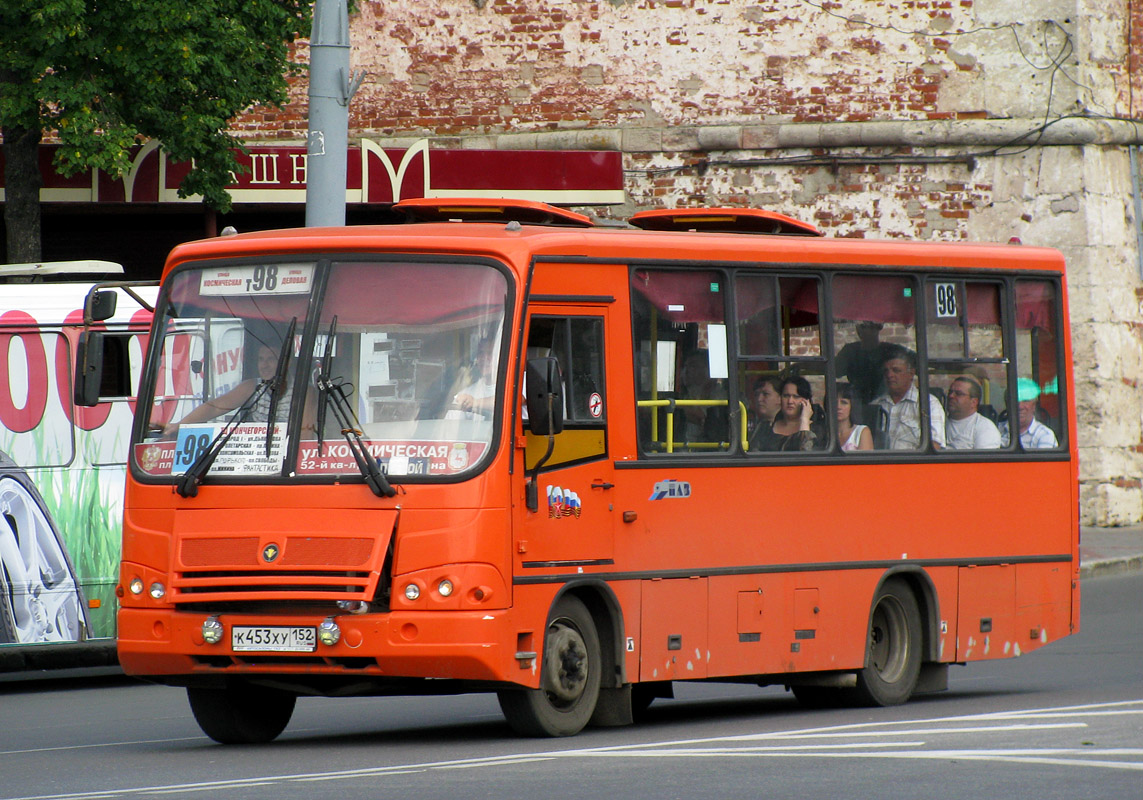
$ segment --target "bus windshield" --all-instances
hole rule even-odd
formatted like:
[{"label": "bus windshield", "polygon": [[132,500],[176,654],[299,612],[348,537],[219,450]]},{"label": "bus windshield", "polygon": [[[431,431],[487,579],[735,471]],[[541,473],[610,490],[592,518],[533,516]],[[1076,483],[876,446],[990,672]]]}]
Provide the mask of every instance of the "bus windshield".
[{"label": "bus windshield", "polygon": [[168,280],[156,323],[162,341],[153,344],[141,399],[146,415],[133,451],[136,468],[150,476],[181,476],[196,470],[211,480],[258,476],[354,476],[366,470],[354,453],[354,441],[360,439],[362,452],[395,480],[453,476],[477,468],[493,439],[495,413],[501,400],[501,356],[508,284],[502,272],[483,264],[347,260],[196,265],[176,270]]}]

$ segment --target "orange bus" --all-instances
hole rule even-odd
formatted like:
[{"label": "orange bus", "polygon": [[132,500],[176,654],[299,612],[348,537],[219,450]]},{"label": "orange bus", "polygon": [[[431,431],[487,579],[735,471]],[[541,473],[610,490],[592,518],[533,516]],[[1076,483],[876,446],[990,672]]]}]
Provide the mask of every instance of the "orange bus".
[{"label": "orange bus", "polygon": [[423,200],[400,203],[408,224],[252,233],[179,245],[169,257],[147,349],[131,446],[119,590],[118,654],[126,673],[185,688],[203,732],[221,742],[269,741],[285,729],[298,695],[372,695],[495,691],[510,726],[529,735],[572,735],[587,725],[624,725],[679,679],[786,685],[803,704],[897,704],[918,693],[945,689],[949,664],[1019,655],[1079,630],[1077,462],[1063,258],[1057,251],[1026,246],[831,239],[786,216],[748,208],[642,211],[624,228],[596,226],[583,215],[527,201]]}]

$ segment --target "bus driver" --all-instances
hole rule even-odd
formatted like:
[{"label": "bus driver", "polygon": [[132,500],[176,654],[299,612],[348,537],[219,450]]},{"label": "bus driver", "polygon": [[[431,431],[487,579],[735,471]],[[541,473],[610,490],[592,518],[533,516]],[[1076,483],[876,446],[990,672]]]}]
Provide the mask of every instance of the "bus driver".
[{"label": "bus driver", "polygon": [[[258,347],[257,362],[258,379],[246,379],[227,392],[198,406],[177,422],[168,422],[161,433],[165,437],[174,437],[181,425],[206,422],[242,406],[263,382],[273,380],[277,369],[278,353],[271,346],[263,344]],[[268,423],[271,401],[271,391],[264,391],[251,409],[246,422]],[[292,385],[288,379],[286,385],[277,395],[277,406],[279,419],[285,416],[284,411],[289,408],[292,397]],[[303,430],[314,430],[315,402],[312,394],[307,393]]]}]

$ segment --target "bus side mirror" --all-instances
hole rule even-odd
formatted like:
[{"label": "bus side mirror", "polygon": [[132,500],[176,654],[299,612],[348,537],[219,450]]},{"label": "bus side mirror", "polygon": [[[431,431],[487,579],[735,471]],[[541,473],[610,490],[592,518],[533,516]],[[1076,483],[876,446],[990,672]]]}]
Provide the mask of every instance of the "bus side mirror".
[{"label": "bus side mirror", "polygon": [[78,406],[91,407],[100,403],[101,399],[126,397],[131,394],[130,377],[131,376],[126,335],[109,335],[102,332],[88,330],[80,334],[77,351],[74,380],[73,401]]},{"label": "bus side mirror", "polygon": [[73,398],[76,406],[91,407],[98,404],[99,391],[102,380],[104,343],[103,334],[93,331],[85,331],[80,334],[76,360]]},{"label": "bus side mirror", "polygon": [[526,379],[525,383],[529,430],[533,435],[544,436],[562,433],[564,423],[563,408],[563,383],[558,360],[550,356],[528,360],[526,368]]},{"label": "bus side mirror", "polygon": [[114,316],[117,305],[117,294],[111,290],[97,290],[88,294],[85,300],[84,317],[86,323],[106,320]]}]

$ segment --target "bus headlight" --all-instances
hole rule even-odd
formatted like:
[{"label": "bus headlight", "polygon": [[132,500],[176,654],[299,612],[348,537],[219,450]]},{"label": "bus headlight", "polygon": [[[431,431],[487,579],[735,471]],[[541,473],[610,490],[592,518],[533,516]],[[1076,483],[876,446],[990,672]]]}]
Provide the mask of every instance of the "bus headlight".
[{"label": "bus headlight", "polygon": [[165,595],[165,586],[160,582],[155,582],[151,584],[149,591],[151,597],[156,600],[161,600]]},{"label": "bus headlight", "polygon": [[337,644],[340,639],[341,635],[340,629],[332,617],[326,619],[317,626],[317,635],[318,639],[323,645],[330,646]]},{"label": "bus headlight", "polygon": [[442,597],[449,597],[453,593],[454,587],[452,582],[448,579],[442,579],[439,583],[437,588],[439,593]]},{"label": "bus headlight", "polygon": [[130,582],[128,587],[131,594],[138,596],[141,595],[144,589],[144,584],[142,579],[138,577],[134,577]]},{"label": "bus headlight", "polygon": [[414,601],[418,599],[420,595],[420,588],[414,583],[408,583],[405,588],[404,593],[407,600]]},{"label": "bus headlight", "polygon": [[201,632],[204,642],[208,644],[217,644],[222,640],[224,632],[223,626],[217,617],[210,617],[203,622]]}]

